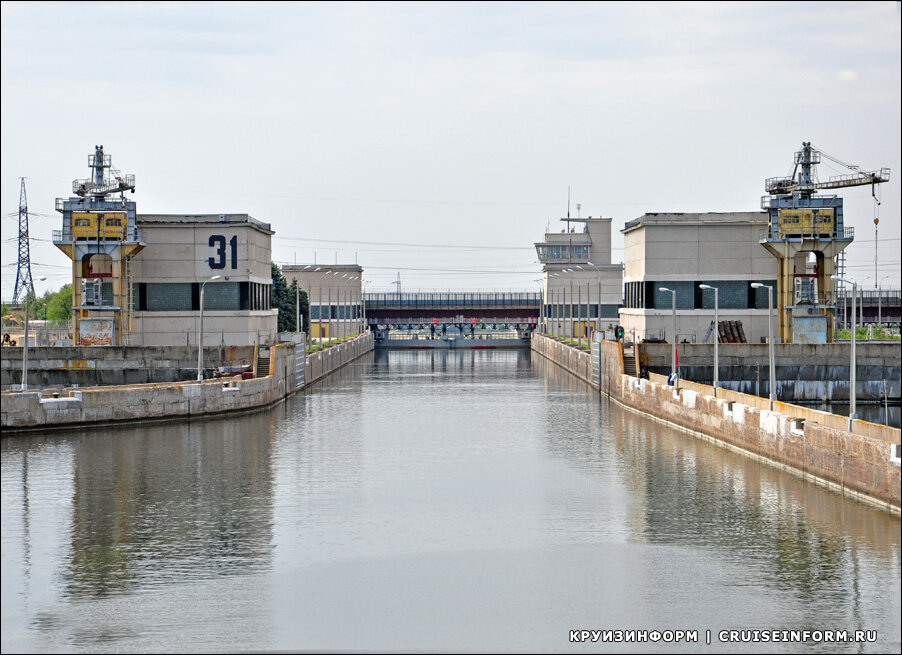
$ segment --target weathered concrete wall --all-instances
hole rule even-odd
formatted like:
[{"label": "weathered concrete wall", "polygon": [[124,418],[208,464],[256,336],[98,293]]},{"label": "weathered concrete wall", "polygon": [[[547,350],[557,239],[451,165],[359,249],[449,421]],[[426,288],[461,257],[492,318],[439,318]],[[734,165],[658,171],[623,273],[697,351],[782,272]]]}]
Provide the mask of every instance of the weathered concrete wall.
[{"label": "weathered concrete wall", "polygon": [[[718,397],[713,397],[708,386],[682,382],[680,388],[670,387],[658,377],[652,380],[626,376],[623,372],[622,348],[618,342],[605,341],[593,344],[598,351],[600,389],[618,402],[641,412],[786,467],[818,481],[882,504],[892,511],[899,512],[901,479],[898,455],[893,452],[902,442],[902,430],[855,420],[853,432],[847,431],[848,419],[784,403],[776,403],[774,411],[769,411],[767,399],[718,389]],[[560,350],[570,347],[561,343],[548,354],[551,340],[541,335],[534,335],[533,348],[561,366],[568,367],[576,360]]]},{"label": "weathered concrete wall", "polygon": [[[780,401],[774,401],[774,410],[787,416],[817,423],[837,430],[848,431],[849,425],[848,417]],[[900,429],[856,419],[852,424],[852,433],[877,439],[889,444],[899,443]],[[725,400],[737,402],[762,410],[769,410],[769,399],[721,388],[718,388],[716,396]],[[688,389],[703,395],[715,396],[713,386],[683,380],[678,383],[679,389]],[[667,385],[667,376],[653,373],[649,373],[649,380],[660,385]]]},{"label": "weathered concrete wall", "polygon": [[[794,401],[823,402],[849,402],[850,343],[834,343],[830,344],[775,344],[775,374],[778,396]],[[891,402],[902,400],[902,349],[897,342],[859,342],[856,347],[856,397],[858,401],[883,401],[885,379],[887,396]],[[754,395],[757,385],[762,395],[768,394],[768,344],[719,344],[719,370],[721,387]],[[703,383],[713,383],[713,344],[678,344],[678,356],[681,378]],[[671,364],[671,344],[641,343],[639,349],[642,370],[669,375]]]},{"label": "weathered concrete wall", "polygon": [[[186,381],[197,378],[197,347],[180,346],[70,347],[30,347],[28,354],[28,383],[30,388],[57,388],[120,385]],[[254,346],[204,347],[205,377],[212,377],[214,367],[240,362],[253,363]],[[23,347],[2,347],[0,351],[0,388],[5,390],[21,383]]]},{"label": "weathered concrete wall", "polygon": [[700,394],[691,389],[679,389],[647,380],[623,376],[621,402],[635,409],[696,432],[700,432],[716,439],[822,479],[896,507],[900,508],[900,467],[890,463],[891,445],[885,441],[826,426],[809,420],[800,423],[791,415],[750,406],[739,402]]},{"label": "weathered concrete wall", "polygon": [[271,348],[272,374],[266,377],[244,380],[236,378],[188,382],[95,387],[69,391],[64,398],[43,398],[41,392],[3,393],[0,417],[3,429],[24,429],[49,428],[82,424],[184,417],[251,409],[272,404],[294,391],[294,344],[280,344]]},{"label": "weathered concrete wall", "polygon": [[561,366],[575,375],[594,386],[592,376],[592,362],[591,353],[580,350],[554,338],[538,333],[533,333],[531,342],[533,350]]},{"label": "weathered concrete wall", "polygon": [[310,384],[355,359],[374,348],[374,340],[371,332],[349,341],[335,345],[308,355],[305,368],[305,386]]},{"label": "weathered concrete wall", "polygon": [[[301,371],[303,381],[299,384],[296,342],[284,342],[270,348],[270,366],[268,375],[244,381],[237,377],[199,382],[173,382],[80,388],[68,391],[59,398],[47,397],[39,391],[22,393],[3,392],[0,407],[0,424],[4,430],[29,430],[123,421],[136,421],[184,418],[267,407],[372,349],[373,341],[371,334],[310,355]],[[104,352],[122,349],[103,348]],[[254,356],[252,346],[248,357]]]}]

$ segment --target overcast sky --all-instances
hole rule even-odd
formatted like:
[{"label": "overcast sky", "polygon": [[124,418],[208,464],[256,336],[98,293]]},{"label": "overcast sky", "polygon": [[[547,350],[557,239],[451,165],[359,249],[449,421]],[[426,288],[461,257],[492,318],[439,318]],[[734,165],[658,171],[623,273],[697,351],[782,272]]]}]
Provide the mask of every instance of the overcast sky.
[{"label": "overcast sky", "polygon": [[[72,179],[88,177],[87,156],[101,143],[117,168],[136,175],[138,213],[247,213],[273,225],[273,259],[280,263],[360,263],[371,290],[384,290],[400,272],[403,289],[536,289],[540,270],[532,244],[566,212],[569,186],[572,214],[613,217],[613,262],[622,261],[622,224],[648,211],[758,211],[765,178],[790,174],[793,154],[805,140],[846,162],[867,168],[892,167],[892,181],[881,186],[879,273],[883,285],[900,286],[900,3],[487,3],[317,4],[2,3],[2,299],[12,296],[16,272],[19,177],[26,176],[31,223],[33,272],[39,292],[70,280],[68,259],[50,244],[51,230],[61,227],[53,199],[70,195]],[[857,229],[849,254],[849,273],[874,286],[874,206],[868,186],[843,190],[846,225]],[[821,166],[821,179],[848,171]]]}]

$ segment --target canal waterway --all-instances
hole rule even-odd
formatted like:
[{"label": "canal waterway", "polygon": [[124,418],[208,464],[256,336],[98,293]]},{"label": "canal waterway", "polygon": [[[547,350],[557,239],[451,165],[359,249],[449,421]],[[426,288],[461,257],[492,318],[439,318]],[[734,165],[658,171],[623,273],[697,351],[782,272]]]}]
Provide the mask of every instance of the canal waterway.
[{"label": "canal waterway", "polygon": [[[2,651],[257,651],[266,650],[728,652],[900,652],[900,518],[630,412],[606,400],[584,383],[528,351],[379,351],[362,358],[271,410],[239,417],[2,438]],[[721,630],[867,631],[870,643],[723,643]],[[614,631],[697,631],[699,642],[570,643],[570,630]]]}]

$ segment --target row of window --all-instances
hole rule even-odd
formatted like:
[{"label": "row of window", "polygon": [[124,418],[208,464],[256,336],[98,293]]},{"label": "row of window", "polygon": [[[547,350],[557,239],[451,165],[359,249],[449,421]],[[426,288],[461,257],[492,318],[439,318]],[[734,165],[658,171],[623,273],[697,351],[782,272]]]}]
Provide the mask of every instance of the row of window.
[{"label": "row of window", "polygon": [[[271,285],[249,282],[224,282],[207,284],[204,288],[204,311],[247,311],[271,309]],[[134,308],[138,311],[200,311],[200,283],[136,283],[134,291]]]},{"label": "row of window", "polygon": [[588,258],[588,246],[582,245],[555,245],[553,246],[543,245],[537,247],[538,255],[541,261],[545,262],[552,261],[586,261]]},{"label": "row of window", "polygon": [[[700,285],[705,284],[718,288],[718,304],[720,309],[768,309],[768,291],[764,288],[752,288],[751,284],[756,281],[737,281],[677,281],[659,282],[655,281],[629,282],[625,284],[624,306],[628,308],[653,309],[671,309],[675,299],[676,309],[714,309],[714,291],[701,289]],[[762,280],[761,283],[776,288],[776,280]],[[673,290],[676,296],[668,291],[661,291],[661,287]]]},{"label": "row of window", "polygon": [[600,318],[618,318],[620,305],[604,304],[590,304],[588,305],[584,304],[548,304],[544,306],[544,317],[549,318],[599,318],[600,311]]},{"label": "row of window", "polygon": [[360,305],[312,305],[310,308],[310,320],[357,319],[362,318],[362,310]]}]

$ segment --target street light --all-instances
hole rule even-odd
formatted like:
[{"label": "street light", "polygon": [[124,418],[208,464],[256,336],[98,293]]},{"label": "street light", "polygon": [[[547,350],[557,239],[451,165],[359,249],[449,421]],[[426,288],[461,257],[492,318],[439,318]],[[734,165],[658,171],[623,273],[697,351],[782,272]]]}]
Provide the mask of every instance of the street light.
[{"label": "street light", "polygon": [[537,283],[539,287],[540,301],[540,315],[538,325],[540,331],[544,331],[543,324],[544,326],[544,314],[545,310],[544,297],[544,283],[543,279],[540,278],[532,280]]},{"label": "street light", "polygon": [[882,300],[882,281],[893,277],[895,276],[889,275],[881,277],[878,283],[878,325],[882,325],[882,308],[881,304]]},{"label": "street light", "polygon": [[857,283],[833,274],[832,279],[852,286],[852,313],[851,336],[850,377],[850,409],[848,427],[848,431],[852,431],[853,422],[856,418],[856,319],[855,319],[857,288]]},{"label": "street light", "polygon": [[716,390],[719,382],[718,371],[719,364],[718,355],[719,336],[718,321],[718,298],[719,292],[718,288],[706,284],[702,284],[698,287],[703,290],[714,290],[714,334],[715,338],[714,345],[714,368],[713,381],[714,395],[716,398]]},{"label": "street light", "polygon": [[769,356],[769,407],[772,412],[775,398],[775,370],[774,349],[773,326],[773,286],[765,285],[761,283],[752,283],[751,288],[766,288],[768,291],[768,330]]},{"label": "street light", "polygon": [[596,327],[596,331],[600,331],[601,307],[601,273],[597,266],[590,261],[586,261],[587,265],[592,266],[595,270],[597,275],[598,293],[597,306]]},{"label": "street light", "polygon": [[368,330],[366,315],[365,289],[367,284],[371,282],[370,280],[364,281],[362,279],[361,300],[361,309],[363,325],[362,329],[362,333],[366,334]]},{"label": "street light", "polygon": [[198,371],[197,378],[198,382],[203,382],[203,322],[204,300],[204,288],[206,283],[213,280],[219,279],[223,276],[216,275],[207,280],[201,285],[199,297],[199,314],[198,347]]},{"label": "street light", "polygon": [[671,381],[675,384],[678,384],[678,379],[676,361],[676,305],[675,301],[676,291],[663,287],[659,287],[659,291],[671,293],[672,297],[673,334],[672,335],[672,354],[671,377],[669,381]]},{"label": "street light", "polygon": [[[23,353],[22,376],[20,387],[20,391],[27,391],[27,372],[28,350],[28,335],[29,311],[30,291],[26,289],[25,302],[25,316],[23,344]],[[45,276],[38,278],[38,281],[44,281],[48,278]]]}]

